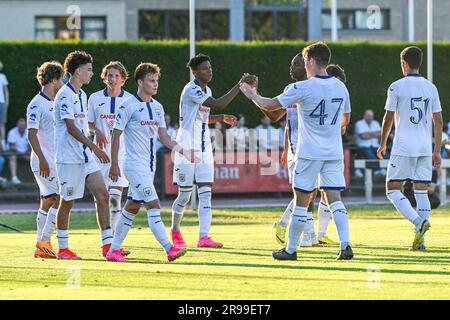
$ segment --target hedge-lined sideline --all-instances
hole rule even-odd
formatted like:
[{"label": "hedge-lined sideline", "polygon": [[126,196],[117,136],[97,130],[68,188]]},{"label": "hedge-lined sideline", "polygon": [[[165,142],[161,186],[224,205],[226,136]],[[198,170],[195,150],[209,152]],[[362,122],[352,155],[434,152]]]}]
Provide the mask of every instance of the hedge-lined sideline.
[{"label": "hedge-lined sideline", "polygon": [[[150,61],[158,64],[162,70],[162,77],[156,99],[162,103],[166,110],[176,122],[178,118],[179,96],[183,87],[189,79],[189,74],[186,68],[189,52],[188,41],[149,42],[61,42],[5,41],[0,43],[0,59],[4,65],[4,71],[10,81],[11,102],[9,110],[8,127],[12,127],[17,119],[24,116],[27,104],[39,88],[35,76],[36,67],[45,61],[54,59],[62,62],[67,53],[75,49],[88,51],[94,58],[94,77],[91,83],[82,88],[89,94],[104,87],[100,78],[101,67],[111,60],[121,60],[130,72],[131,77],[125,85],[125,89],[134,92],[135,86],[132,76],[135,66],[142,61]],[[197,45],[197,51],[210,55],[212,59],[214,76],[211,85],[214,97],[218,97],[227,92],[239,79],[243,72],[253,73],[259,76],[260,92],[266,96],[276,96],[291,81],[288,72],[291,58],[305,46],[305,42],[271,42],[238,44],[225,42],[202,42]],[[332,62],[340,64],[346,71],[352,106],[352,122],[360,119],[364,111],[369,108],[374,109],[376,118],[381,121],[388,85],[402,76],[399,61],[399,53],[408,44],[402,43],[385,43],[347,42],[343,43],[330,44],[332,51]],[[450,43],[437,43],[434,47],[434,81],[440,91],[443,108],[444,120],[450,120],[450,114],[447,107],[450,97],[448,87],[450,76]],[[246,100],[243,96],[239,96],[224,112],[236,115],[242,113],[247,116],[247,125],[252,128],[259,123],[261,116],[259,110]],[[426,52],[425,43],[417,43],[421,48]],[[426,74],[426,58],[421,71]]]}]

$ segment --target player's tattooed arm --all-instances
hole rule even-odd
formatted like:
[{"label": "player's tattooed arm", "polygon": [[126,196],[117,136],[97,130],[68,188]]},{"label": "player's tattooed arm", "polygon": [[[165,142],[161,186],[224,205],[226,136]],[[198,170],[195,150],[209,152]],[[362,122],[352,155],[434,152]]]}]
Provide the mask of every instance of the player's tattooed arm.
[{"label": "player's tattooed arm", "polygon": [[64,119],[65,123],[66,123],[67,129],[70,135],[83,144],[90,148],[99,159],[101,163],[107,163],[111,162],[107,154],[98,147],[89,139],[77,128],[73,119]]},{"label": "player's tattooed arm", "polygon": [[214,97],[210,97],[202,104],[205,106],[210,108],[214,110],[219,110],[223,109],[230,104],[235,97],[236,97],[239,92],[239,87],[241,83],[245,83],[249,84],[256,83],[256,76],[248,74],[244,74],[240,80],[228,93],[221,97],[217,99],[212,98]]},{"label": "player's tattooed arm", "polygon": [[386,152],[386,146],[389,135],[391,131],[392,125],[393,127],[394,115],[395,113],[392,111],[386,111],[383,120],[381,132],[381,136],[380,145],[377,151],[377,155],[378,159],[382,160]]}]

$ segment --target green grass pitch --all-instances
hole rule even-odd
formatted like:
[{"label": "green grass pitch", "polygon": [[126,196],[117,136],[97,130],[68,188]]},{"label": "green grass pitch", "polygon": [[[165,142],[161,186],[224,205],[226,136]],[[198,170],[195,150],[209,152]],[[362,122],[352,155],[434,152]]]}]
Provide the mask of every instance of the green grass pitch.
[{"label": "green grass pitch", "polygon": [[[94,213],[72,214],[70,248],[82,257],[83,261],[59,261],[33,258],[35,239],[35,215],[0,215],[0,222],[21,229],[25,233],[15,233],[0,227],[0,299],[446,299],[450,298],[450,249],[449,238],[450,222],[449,207],[432,211],[431,228],[426,237],[427,252],[409,252],[408,248],[413,240],[412,226],[390,206],[349,206],[351,240],[355,258],[351,261],[335,261],[338,247],[332,246],[299,249],[299,261],[280,262],[272,259],[271,251],[279,248],[274,239],[273,223],[279,216],[284,208],[224,209],[215,209],[211,234],[215,240],[224,242],[224,247],[220,249],[199,249],[195,247],[198,229],[196,213],[191,211],[186,212],[183,224],[183,233],[188,246],[187,255],[169,264],[163,251],[148,228],[145,213],[141,211],[123,246],[132,251],[127,264],[106,262],[100,253],[100,237]],[[167,230],[170,225],[170,210],[163,210],[162,214]],[[334,223],[330,221],[329,236],[337,240]]]}]

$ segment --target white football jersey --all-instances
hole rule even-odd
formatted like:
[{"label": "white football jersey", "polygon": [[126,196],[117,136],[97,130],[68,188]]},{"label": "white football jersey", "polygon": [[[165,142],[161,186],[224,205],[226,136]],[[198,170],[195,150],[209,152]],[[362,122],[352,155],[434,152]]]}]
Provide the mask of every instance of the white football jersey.
[{"label": "white football jersey", "polygon": [[180,117],[179,126],[176,139],[177,143],[185,149],[195,149],[201,151],[198,154],[202,161],[212,161],[213,157],[210,135],[208,124],[209,122],[210,108],[201,105],[212,95],[211,89],[207,86],[204,92],[195,80],[195,78],[185,86],[181,94],[179,107]]},{"label": "white football jersey", "polygon": [[388,90],[385,110],[391,111],[395,112],[395,135],[391,154],[395,155],[412,157],[427,156],[432,156],[432,113],[438,112],[442,112],[438,91],[434,84],[429,81],[418,74],[409,74],[409,75],[391,84]]},{"label": "white football jersey", "polygon": [[136,94],[124,101],[120,107],[116,116],[114,128],[123,131],[125,147],[124,170],[149,170],[154,173],[156,169],[156,143],[158,136],[158,128],[167,128],[164,119],[164,110],[162,105],[154,99],[149,102],[145,102]]},{"label": "white football jersey", "polygon": [[[27,108],[27,129],[37,129],[37,136],[41,150],[50,168],[55,168],[55,159],[54,136],[53,104],[53,101],[41,91],[32,99]],[[32,171],[39,171],[39,160],[36,154],[32,150],[30,161]]]},{"label": "white football jersey", "polygon": [[[294,103],[286,106],[286,125],[288,128],[288,139],[289,139],[288,143],[289,147],[288,152],[288,159],[292,159],[295,157],[296,153],[298,138],[298,113],[297,109],[300,105],[298,103]],[[289,84],[284,90],[285,93],[293,84]]]},{"label": "white football jersey", "polygon": [[288,90],[277,97],[281,105],[285,108],[294,103],[299,103],[298,112],[298,136],[296,153],[298,158],[313,160],[339,160],[343,159],[343,150],[341,132],[341,121],[343,113],[350,113],[351,109],[349,95],[347,88],[341,81],[331,76],[315,76],[308,80],[297,82],[290,86]]},{"label": "white football jersey", "polygon": [[75,126],[88,138],[87,103],[87,95],[82,89],[78,94],[69,82],[59,90],[55,98],[54,104],[55,140],[56,163],[74,164],[81,163],[87,163],[94,160],[93,156],[90,149],[70,135],[67,129],[64,119],[70,119],[74,120]]},{"label": "white football jersey", "polygon": [[[106,88],[90,95],[88,102],[88,122],[95,123],[95,126],[105,135],[108,142],[103,150],[109,155],[111,155],[110,149],[111,145],[111,136],[114,125],[116,112],[122,103],[132,95],[126,91],[122,90],[119,96],[113,97],[108,96],[107,90]],[[118,158],[121,162],[125,156],[124,142],[121,135],[121,140]],[[94,141],[96,144],[96,140],[94,136]]]}]

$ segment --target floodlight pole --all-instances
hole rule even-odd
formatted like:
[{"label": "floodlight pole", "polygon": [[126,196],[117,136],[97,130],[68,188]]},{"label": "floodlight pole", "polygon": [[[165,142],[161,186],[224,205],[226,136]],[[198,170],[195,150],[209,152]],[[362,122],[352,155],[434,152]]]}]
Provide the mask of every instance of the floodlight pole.
[{"label": "floodlight pole", "polygon": [[427,0],[427,77],[429,81],[433,81],[433,0]]},{"label": "floodlight pole", "polygon": [[[193,58],[195,55],[195,0],[189,0],[189,21],[190,29],[189,27],[190,37],[190,58]],[[197,209],[197,192],[196,187],[197,186],[193,185],[191,200],[191,209],[194,209],[193,210]],[[193,74],[189,70],[190,74],[190,79],[193,80],[194,78]]]},{"label": "floodlight pole", "polygon": [[331,0],[331,38],[332,42],[334,42],[338,41],[338,29],[337,24],[338,26],[337,15],[337,0]]},{"label": "floodlight pole", "polygon": [[415,40],[415,27],[414,4],[414,0],[408,0],[408,41],[410,42],[414,42]]}]

